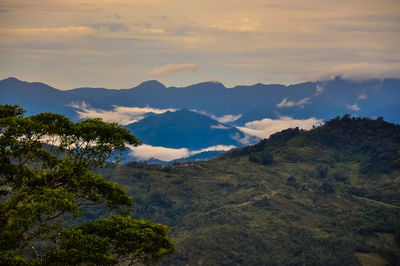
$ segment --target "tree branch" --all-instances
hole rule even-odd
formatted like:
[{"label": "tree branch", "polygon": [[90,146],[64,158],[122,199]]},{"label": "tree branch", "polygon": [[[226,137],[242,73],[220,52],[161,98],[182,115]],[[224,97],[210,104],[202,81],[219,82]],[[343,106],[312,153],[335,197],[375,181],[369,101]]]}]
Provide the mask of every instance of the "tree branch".
[{"label": "tree branch", "polygon": [[40,255],[36,248],[33,245],[30,241],[25,234],[22,234],[22,235],[24,239],[24,243],[25,243],[23,247],[25,247],[27,243],[28,246],[29,244],[29,246],[32,250],[37,258],[40,260],[42,260]]}]

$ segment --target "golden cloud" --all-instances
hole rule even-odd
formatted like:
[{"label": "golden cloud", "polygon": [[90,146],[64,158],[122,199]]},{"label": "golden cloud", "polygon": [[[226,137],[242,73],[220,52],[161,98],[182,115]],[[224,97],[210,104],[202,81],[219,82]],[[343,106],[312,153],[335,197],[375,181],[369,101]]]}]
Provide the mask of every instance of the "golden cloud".
[{"label": "golden cloud", "polygon": [[166,76],[184,72],[189,71],[195,71],[199,68],[198,67],[196,63],[185,63],[181,64],[171,63],[154,69],[151,71],[151,75],[158,77]]}]

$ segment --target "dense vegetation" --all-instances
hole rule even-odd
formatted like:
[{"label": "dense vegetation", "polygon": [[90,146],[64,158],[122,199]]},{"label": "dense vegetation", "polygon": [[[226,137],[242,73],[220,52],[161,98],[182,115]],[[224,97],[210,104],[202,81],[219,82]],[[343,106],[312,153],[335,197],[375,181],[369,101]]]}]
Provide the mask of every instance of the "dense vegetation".
[{"label": "dense vegetation", "polygon": [[[256,145],[231,151],[214,160],[196,163],[183,163],[165,167],[140,163],[131,163],[121,166],[110,164],[99,171],[106,177],[124,186],[137,203],[135,216],[170,225],[177,248],[177,253],[162,262],[166,265],[314,265],[396,265],[400,260],[400,176],[399,165],[394,163],[400,146],[400,126],[388,123],[381,118],[375,120],[345,116],[330,120],[324,125],[309,131],[289,129],[276,134]],[[92,210],[93,216],[101,210]]]},{"label": "dense vegetation", "polygon": [[[167,237],[169,227],[144,220],[135,220],[129,216],[133,202],[122,187],[105,179],[91,170],[102,166],[116,152],[123,152],[126,143],[136,145],[140,142],[127,130],[113,123],[106,123],[96,119],[73,123],[63,115],[44,113],[28,117],[23,116],[25,111],[14,105],[0,105],[0,265],[113,265],[119,263],[137,263],[152,264],[174,251],[174,243]],[[87,211],[87,207],[94,205],[103,211],[103,215],[91,218],[86,214],[84,224],[77,219]]]}]

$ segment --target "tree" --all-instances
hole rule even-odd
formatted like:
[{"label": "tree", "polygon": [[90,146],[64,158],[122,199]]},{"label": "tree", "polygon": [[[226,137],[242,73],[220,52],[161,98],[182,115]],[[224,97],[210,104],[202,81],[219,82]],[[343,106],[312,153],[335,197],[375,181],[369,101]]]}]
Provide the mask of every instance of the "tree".
[{"label": "tree", "polygon": [[[0,265],[29,264],[36,265],[57,263],[63,265],[92,264],[114,264],[122,262],[152,264],[174,251],[174,244],[168,237],[168,227],[143,220],[135,220],[129,216],[133,206],[133,200],[122,187],[105,179],[92,171],[112,159],[119,160],[127,144],[137,146],[140,142],[126,129],[122,128],[115,123],[108,123],[95,119],[74,123],[63,115],[47,113],[24,117],[25,111],[18,106],[12,105],[0,105]],[[106,218],[79,223],[77,218],[84,216],[88,206],[104,207],[107,212]]]},{"label": "tree", "polygon": [[260,164],[265,165],[267,165],[273,162],[274,160],[272,154],[266,151],[264,151],[260,152],[254,153],[249,156],[249,161]]}]

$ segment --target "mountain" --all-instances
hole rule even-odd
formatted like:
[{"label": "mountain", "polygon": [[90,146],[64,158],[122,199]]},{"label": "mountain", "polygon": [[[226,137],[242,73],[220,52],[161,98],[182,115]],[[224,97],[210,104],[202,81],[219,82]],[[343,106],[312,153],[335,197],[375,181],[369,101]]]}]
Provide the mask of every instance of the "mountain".
[{"label": "mountain", "polygon": [[[346,80],[336,77],[335,79],[324,81],[308,82],[287,86],[276,84],[265,85],[260,83],[250,86],[237,86],[233,88],[228,88],[217,82],[205,82],[181,88],[171,87],[167,88],[156,81],[145,82],[134,88],[123,90],[107,90],[106,92],[93,90],[91,94],[86,94],[84,100],[93,106],[108,109],[113,105],[166,108],[186,109],[195,109],[203,111],[219,116],[229,114],[242,116],[235,125],[242,125],[250,121],[266,118],[274,118],[278,116],[289,116],[295,118],[308,118],[312,116],[324,119],[328,119],[336,115],[342,115],[349,113],[360,116],[380,117],[389,117],[392,122],[400,122],[400,117],[393,114],[392,110],[400,110],[400,103],[395,100],[400,98],[400,80],[394,79],[356,81]],[[286,99],[286,104],[278,105]]]},{"label": "mountain", "polygon": [[38,82],[28,83],[30,82],[21,81],[15,78],[8,78],[0,81],[0,104],[18,104],[27,110],[27,114],[35,114],[43,112],[52,112],[64,114],[73,118],[77,117],[75,110],[67,105],[74,101],[83,101],[78,95],[73,97],[65,94],[63,91],[58,90],[43,83]]},{"label": "mountain", "polygon": [[243,145],[240,140],[245,135],[235,128],[221,123],[204,115],[185,109],[173,112],[169,111],[162,114],[149,116],[140,121],[126,126],[128,129],[144,143],[154,146],[159,146],[171,148],[187,148],[191,150],[199,150],[218,145],[224,145],[228,146],[232,145],[239,147]]},{"label": "mountain", "polygon": [[110,109],[113,105],[124,106],[132,106],[143,107],[147,105],[151,105],[158,106],[158,100],[164,96],[166,87],[158,81],[153,80],[144,82],[133,88],[129,89],[114,90],[102,88],[79,88],[63,92],[72,97],[80,97],[84,102],[88,103],[92,106],[98,108]]},{"label": "mountain", "polygon": [[395,163],[400,145],[400,125],[388,123],[380,118],[373,120],[344,116],[330,120],[322,126],[309,131],[304,131],[297,128],[284,130],[255,145],[233,150],[211,161],[184,163],[169,166],[149,165],[135,162],[119,166],[110,164],[98,171],[108,178],[124,186],[135,199],[136,216],[169,225],[171,229],[171,236],[177,244],[177,253],[163,261],[164,265],[397,265],[400,260],[400,165]]},{"label": "mountain", "polygon": [[[262,130],[276,132],[275,125],[293,120],[300,126],[311,121],[323,121],[335,116],[348,114],[373,118],[383,117],[389,122],[400,123],[400,79],[372,79],[361,81],[346,80],[338,77],[331,80],[326,80],[289,85],[271,84],[259,84],[229,88],[218,82],[204,82],[184,87],[167,87],[155,80],[147,81],[129,89],[113,90],[102,88],[79,88],[65,91],[61,91],[42,83],[35,82],[31,83],[12,78],[0,81],[0,104],[19,104],[27,110],[28,115],[44,112],[63,113],[75,121],[85,118],[101,116],[108,121],[113,118],[122,117],[125,123],[146,117],[146,119],[128,126],[143,142],[152,146],[160,146],[173,148],[202,149],[217,145],[234,145],[239,147],[244,143],[248,144],[249,135],[245,136],[235,128],[240,128],[253,136],[263,136]],[[152,111],[148,107],[166,109],[188,109],[184,112],[160,114],[140,113]],[[190,114],[187,110],[197,110],[197,114]],[[217,124],[216,120],[224,121],[224,124]],[[166,111],[157,109],[156,113]]]},{"label": "mountain", "polygon": [[242,115],[235,125],[243,125],[247,122],[267,118],[277,118],[281,116],[289,116],[297,119],[315,117],[326,120],[336,115],[342,115],[349,113],[359,116],[377,117],[382,116],[393,122],[400,123],[400,116],[398,110],[400,110],[400,79],[373,79],[361,81],[345,80],[337,76],[335,79],[301,83],[287,86],[276,84],[265,85],[260,83],[249,86],[238,86],[231,88],[227,88],[219,82],[205,82],[180,88],[174,87],[166,87],[157,81],[148,81],[130,89],[113,90],[102,88],[82,88],[64,91],[60,91],[41,83],[30,83],[11,78],[0,81],[0,103],[19,103],[31,113],[42,112],[52,110],[59,110],[68,115],[76,115],[67,105],[73,102],[85,102],[95,108],[110,110],[115,106],[123,106],[186,109],[194,109],[218,116],[229,115]]}]

